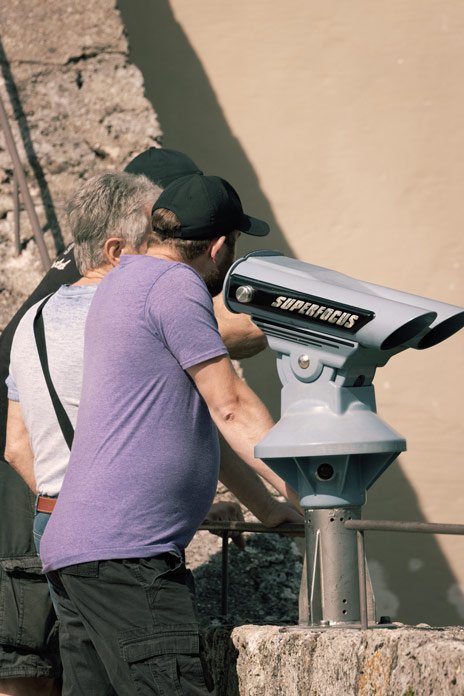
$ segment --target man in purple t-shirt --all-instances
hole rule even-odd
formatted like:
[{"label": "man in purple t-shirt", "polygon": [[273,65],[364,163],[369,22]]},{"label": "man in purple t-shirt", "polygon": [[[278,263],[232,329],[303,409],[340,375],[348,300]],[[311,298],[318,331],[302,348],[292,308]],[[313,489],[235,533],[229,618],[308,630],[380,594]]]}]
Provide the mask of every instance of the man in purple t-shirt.
[{"label": "man in purple t-shirt", "polygon": [[173,693],[204,694],[213,691],[202,657],[190,575],[183,564],[184,549],[208,511],[216,488],[219,459],[216,425],[236,453],[281,492],[292,496],[280,479],[252,454],[254,445],[272,425],[271,417],[259,399],[236,375],[219,334],[210,297],[218,292],[234,256],[235,241],[240,231],[261,235],[268,233],[268,224],[245,215],[236,192],[222,179],[195,174],[181,178],[166,188],[153,208],[153,240],[147,256],[128,256],[100,282],[91,306],[86,327],[83,388],[71,459],[57,505],[42,539],[41,558],[58,597],[65,694],[132,694]]}]

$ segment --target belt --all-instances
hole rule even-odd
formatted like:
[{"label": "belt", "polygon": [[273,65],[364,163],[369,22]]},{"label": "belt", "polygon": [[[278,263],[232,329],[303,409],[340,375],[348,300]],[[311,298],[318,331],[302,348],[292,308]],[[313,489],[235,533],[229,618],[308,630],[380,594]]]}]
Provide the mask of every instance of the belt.
[{"label": "belt", "polygon": [[39,495],[37,499],[36,507],[36,511],[39,512],[51,514],[53,512],[55,505],[57,501],[57,498],[51,498],[44,496]]}]

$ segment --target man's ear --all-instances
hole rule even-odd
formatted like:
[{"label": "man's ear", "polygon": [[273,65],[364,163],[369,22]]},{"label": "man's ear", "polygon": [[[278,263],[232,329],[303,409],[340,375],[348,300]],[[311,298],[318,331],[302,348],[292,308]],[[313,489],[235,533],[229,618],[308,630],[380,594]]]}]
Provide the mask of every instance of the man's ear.
[{"label": "man's ear", "polygon": [[216,259],[219,252],[223,246],[226,240],[226,236],[222,236],[212,240],[208,249],[209,255],[214,264],[216,263]]},{"label": "man's ear", "polygon": [[114,267],[118,265],[120,260],[120,257],[125,245],[122,239],[114,237],[111,237],[106,240],[104,244],[104,253],[106,262],[110,264]]}]

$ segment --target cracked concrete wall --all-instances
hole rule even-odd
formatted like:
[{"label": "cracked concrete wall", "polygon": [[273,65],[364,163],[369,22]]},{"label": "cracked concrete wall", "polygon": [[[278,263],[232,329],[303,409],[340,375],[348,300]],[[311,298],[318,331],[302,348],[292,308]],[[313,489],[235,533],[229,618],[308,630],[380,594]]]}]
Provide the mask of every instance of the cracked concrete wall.
[{"label": "cracked concrete wall", "polygon": [[[128,48],[123,25],[113,0],[73,2],[69,0],[13,0],[0,4],[0,60],[1,70],[0,93],[5,106],[39,217],[46,230],[45,238],[52,259],[69,239],[64,212],[65,201],[79,181],[101,171],[121,169],[133,155],[158,141],[161,133],[153,107],[145,98],[142,75],[136,67],[128,62]],[[35,245],[29,243],[31,230],[26,213],[21,214],[22,243],[26,250],[18,259],[13,255],[13,230],[12,165],[0,128],[0,252],[2,261],[0,275],[0,327],[4,326],[8,318],[37,282],[42,273]]]}]

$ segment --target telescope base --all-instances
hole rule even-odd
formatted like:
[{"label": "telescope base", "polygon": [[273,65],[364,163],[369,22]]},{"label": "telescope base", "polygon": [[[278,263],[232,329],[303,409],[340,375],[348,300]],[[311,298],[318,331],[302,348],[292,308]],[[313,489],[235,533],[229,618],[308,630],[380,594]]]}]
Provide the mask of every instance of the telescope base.
[{"label": "telescope base", "polygon": [[[356,532],[345,528],[345,520],[361,518],[361,507],[352,507],[305,509],[305,540],[307,564],[308,626],[312,628],[347,627],[360,625],[360,602]],[[375,615],[371,614],[370,620],[374,625]]]}]

